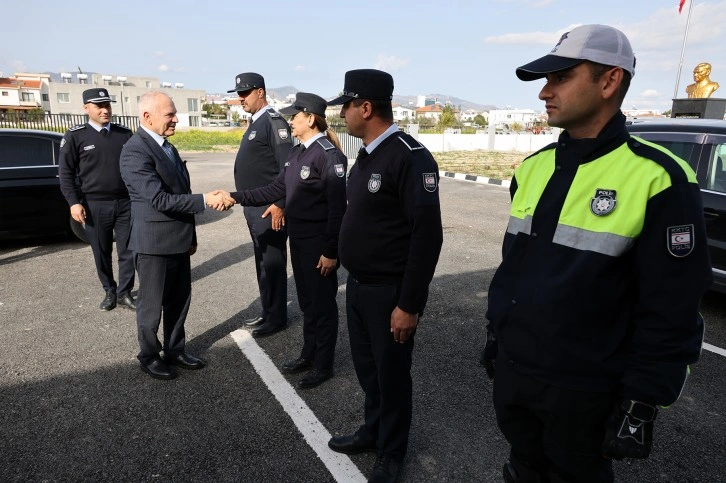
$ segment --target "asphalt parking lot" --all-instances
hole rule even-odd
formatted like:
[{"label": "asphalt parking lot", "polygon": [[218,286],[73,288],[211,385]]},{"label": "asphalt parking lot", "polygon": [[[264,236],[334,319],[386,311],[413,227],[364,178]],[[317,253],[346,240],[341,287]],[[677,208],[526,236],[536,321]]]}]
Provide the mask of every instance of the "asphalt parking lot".
[{"label": "asphalt parking lot", "polygon": [[[243,320],[259,315],[259,305],[251,243],[240,207],[225,212],[208,211],[198,217],[199,250],[192,258],[193,301],[186,326],[188,351],[209,361],[205,370],[184,372],[174,381],[155,381],[138,370],[135,313],[121,308],[105,313],[97,308],[103,296],[95,271],[89,246],[63,237],[0,242],[0,481],[299,482],[363,481],[374,461],[374,454],[341,457],[324,448],[328,436],[353,432],[362,421],[363,399],[351,362],[344,312],[345,272],[339,273],[341,322],[333,380],[307,392],[292,388],[299,376],[282,377],[274,368],[297,356],[302,344],[302,321],[289,268],[289,329],[256,342],[241,328]],[[489,281],[500,260],[500,245],[506,225],[509,197],[507,188],[443,179],[441,189],[445,241],[425,317],[417,332],[414,356],[414,415],[409,450],[401,482],[498,482],[508,448],[496,426],[491,399],[491,386],[477,360],[484,341],[484,312]],[[656,422],[654,450],[648,460],[616,463],[617,482],[721,482],[726,471],[726,356],[705,349],[678,403],[660,413]],[[233,188],[232,167],[235,154],[183,154],[189,165],[194,192]],[[708,294],[702,307],[707,323],[706,341],[714,348],[726,348],[726,295]]]}]

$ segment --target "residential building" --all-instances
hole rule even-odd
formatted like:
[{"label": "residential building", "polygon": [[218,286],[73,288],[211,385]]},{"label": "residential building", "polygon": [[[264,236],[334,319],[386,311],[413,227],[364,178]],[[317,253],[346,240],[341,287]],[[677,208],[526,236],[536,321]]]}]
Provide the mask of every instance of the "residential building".
[{"label": "residential building", "polygon": [[489,125],[493,125],[497,130],[510,131],[515,127],[515,124],[519,125],[522,129],[530,129],[534,121],[538,119],[538,118],[534,110],[528,109],[490,109],[488,119]]},{"label": "residential building", "polygon": [[19,77],[16,76],[8,78],[0,77],[0,112],[17,111],[21,111],[41,108],[39,109],[48,110],[48,86],[47,76],[38,76],[33,78]]},{"label": "residential building", "polygon": [[410,122],[415,121],[416,115],[416,109],[410,107],[406,107],[399,104],[393,104],[392,106],[394,121],[399,122],[406,120]]}]

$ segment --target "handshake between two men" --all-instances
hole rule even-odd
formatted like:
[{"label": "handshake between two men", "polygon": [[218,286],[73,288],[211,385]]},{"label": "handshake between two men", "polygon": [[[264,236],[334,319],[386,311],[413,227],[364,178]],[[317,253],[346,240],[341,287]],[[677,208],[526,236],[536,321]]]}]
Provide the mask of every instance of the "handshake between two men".
[{"label": "handshake between two men", "polygon": [[231,196],[229,192],[219,189],[205,194],[205,200],[207,207],[220,211],[224,211],[229,209],[235,204],[235,200]]}]

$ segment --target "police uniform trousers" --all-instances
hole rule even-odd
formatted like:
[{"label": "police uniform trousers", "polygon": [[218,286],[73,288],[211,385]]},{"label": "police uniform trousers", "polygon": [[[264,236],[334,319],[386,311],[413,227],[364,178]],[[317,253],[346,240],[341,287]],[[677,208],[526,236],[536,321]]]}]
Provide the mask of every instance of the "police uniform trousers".
[{"label": "police uniform trousers", "polygon": [[287,231],[285,227],[278,231],[273,230],[271,226],[272,215],[262,218],[262,214],[266,211],[267,207],[244,207],[244,213],[253,243],[258,284],[265,323],[274,326],[283,326],[287,324],[287,245]]},{"label": "police uniform trousers", "polygon": [[301,238],[290,237],[290,250],[291,260],[299,304],[304,317],[303,330],[304,343],[301,353],[302,358],[313,361],[313,367],[323,371],[332,371],[339,324],[338,308],[336,300],[338,286],[337,269],[325,277],[320,273],[320,269],[316,267],[326,246],[326,240],[324,235]]},{"label": "police uniform trousers", "polygon": [[[85,231],[90,242],[99,279],[105,291],[115,293],[120,297],[127,295],[133,289],[135,274],[133,252],[127,248],[131,229],[130,199],[125,199],[104,201],[92,200],[84,202],[86,213]],[[119,269],[118,286],[114,278],[112,258],[114,230],[116,234],[116,245]]]},{"label": "police uniform trousers", "polygon": [[349,274],[346,287],[346,309],[352,357],[358,380],[365,394],[365,421],[357,433],[363,438],[370,438],[377,443],[379,453],[400,461],[406,456],[412,414],[412,382],[410,373],[414,343],[414,334],[404,344],[396,343],[390,330],[391,315],[397,304],[401,286],[395,283],[389,284],[362,283]]},{"label": "police uniform trousers", "polygon": [[[167,355],[176,355],[184,352],[185,344],[185,332],[184,325],[190,305],[191,297],[191,275],[190,254],[186,253],[167,255],[153,255],[137,253],[135,258],[139,279],[139,286],[136,306],[138,337],[140,348],[138,358],[142,364],[147,364],[157,357],[162,348]],[[157,334],[163,315],[163,345],[158,341]]]},{"label": "police uniform trousers", "polygon": [[[614,394],[568,390],[538,381],[518,372],[499,350],[494,381],[493,397],[498,426],[511,446],[510,458],[516,468],[517,463],[530,467],[549,481],[581,482],[596,483],[613,481],[612,460],[602,457],[601,446],[605,436],[605,425],[616,399]],[[528,478],[521,481],[533,481]]]}]

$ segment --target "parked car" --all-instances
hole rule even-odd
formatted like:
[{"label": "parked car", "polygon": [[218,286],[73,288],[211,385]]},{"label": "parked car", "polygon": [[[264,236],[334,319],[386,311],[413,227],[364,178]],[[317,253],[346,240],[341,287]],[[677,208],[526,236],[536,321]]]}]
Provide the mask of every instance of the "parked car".
[{"label": "parked car", "polygon": [[87,242],[84,226],[71,218],[68,204],[60,191],[58,162],[62,134],[46,131],[15,129],[0,129],[0,238],[13,238],[32,235],[40,235],[60,233],[72,234],[80,240]]},{"label": "parked car", "polygon": [[688,162],[695,172],[700,186],[704,209],[704,215],[710,254],[713,268],[714,280],[712,289],[726,294],[726,121],[699,119],[681,119],[636,120],[628,125],[628,130],[634,135],[663,146]]}]

